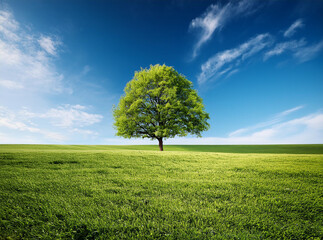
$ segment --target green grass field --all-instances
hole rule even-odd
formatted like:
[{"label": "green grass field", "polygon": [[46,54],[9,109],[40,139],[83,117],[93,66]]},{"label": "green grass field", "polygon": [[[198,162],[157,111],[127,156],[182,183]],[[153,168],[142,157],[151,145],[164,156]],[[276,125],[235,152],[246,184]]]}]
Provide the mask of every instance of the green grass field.
[{"label": "green grass field", "polygon": [[158,152],[158,146],[80,146],[58,145],[0,145],[0,239],[323,239],[323,184],[323,145],[214,146],[165,146],[165,152]]}]

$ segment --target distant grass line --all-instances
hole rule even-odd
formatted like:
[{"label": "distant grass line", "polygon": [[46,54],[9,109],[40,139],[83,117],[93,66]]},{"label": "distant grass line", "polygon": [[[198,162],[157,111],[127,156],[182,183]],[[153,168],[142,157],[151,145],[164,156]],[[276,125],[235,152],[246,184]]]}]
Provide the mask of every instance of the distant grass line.
[{"label": "distant grass line", "polygon": [[168,146],[170,151],[174,151],[176,148],[176,151],[188,151],[207,152],[211,152],[234,153],[270,153],[275,154],[273,153],[286,154],[323,154],[323,144],[305,144],[301,145],[182,145],[166,146],[166,151]]},{"label": "distant grass line", "polygon": [[[236,153],[258,153],[281,154],[323,154],[323,144],[298,144],[292,145],[293,144],[289,145],[165,145],[164,148],[165,151],[179,151],[202,152]],[[136,150],[159,151],[159,147],[156,145],[48,145],[18,144],[0,144],[0,150],[17,151],[17,150],[22,151],[47,151],[51,150],[55,151],[59,150],[70,151],[72,150],[77,151],[95,151],[118,150]]]}]

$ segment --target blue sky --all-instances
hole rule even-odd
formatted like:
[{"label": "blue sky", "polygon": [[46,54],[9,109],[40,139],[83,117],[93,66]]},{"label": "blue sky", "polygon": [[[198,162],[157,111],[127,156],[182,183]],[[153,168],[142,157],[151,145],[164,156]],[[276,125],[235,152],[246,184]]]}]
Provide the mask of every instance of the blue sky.
[{"label": "blue sky", "polygon": [[319,0],[307,1],[288,0],[274,1],[249,0],[235,1],[49,1],[33,0],[29,1],[3,0],[0,4],[0,143],[104,144],[156,144],[148,140],[136,139],[123,139],[115,136],[113,125],[112,107],[117,104],[127,82],[131,80],[135,71],[157,64],[165,64],[173,67],[192,81],[203,100],[210,119],[211,128],[200,139],[193,136],[165,140],[167,144],[260,144],[289,143],[323,143],[323,2]]}]

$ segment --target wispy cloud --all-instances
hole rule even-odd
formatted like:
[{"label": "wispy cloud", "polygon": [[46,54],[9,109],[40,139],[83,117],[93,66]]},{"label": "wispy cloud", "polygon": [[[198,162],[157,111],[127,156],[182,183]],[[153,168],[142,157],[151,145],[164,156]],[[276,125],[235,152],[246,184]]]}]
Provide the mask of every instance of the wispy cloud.
[{"label": "wispy cloud", "polygon": [[[200,85],[208,82],[217,80],[221,78],[225,79],[240,71],[239,70],[239,66],[247,59],[259,53],[263,54],[263,60],[265,61],[272,57],[284,54],[289,54],[300,62],[300,63],[308,61],[316,57],[319,52],[323,50],[323,41],[310,45],[309,45],[304,37],[298,40],[293,40],[275,43],[277,41],[275,37],[268,33],[260,34],[254,37],[234,48],[219,52],[214,55],[201,65],[201,71],[197,78]],[[304,26],[302,19],[299,19],[291,25],[289,29],[284,34],[289,37],[292,36],[296,29]],[[273,45],[273,48],[269,48]]]},{"label": "wispy cloud", "polygon": [[302,19],[299,19],[295,21],[284,33],[284,37],[292,37],[295,33],[298,28],[301,28],[305,26]]},{"label": "wispy cloud", "polygon": [[271,50],[267,51],[264,55],[264,61],[265,61],[271,57],[280,55],[284,53],[291,53],[293,57],[299,61],[300,63],[305,62],[311,60],[316,57],[319,52],[323,50],[323,41],[321,41],[315,44],[309,45],[307,43],[304,38],[300,40],[294,40],[280,43],[276,44],[274,48]]},{"label": "wispy cloud", "polygon": [[[102,121],[103,115],[92,113],[90,108],[83,105],[60,104],[56,104],[51,108],[46,107],[61,99],[61,94],[70,93],[71,89],[66,86],[66,82],[63,75],[58,69],[56,63],[60,60],[61,46],[63,46],[60,36],[35,31],[30,25],[17,21],[11,11],[7,10],[0,10],[0,98],[2,101],[0,108],[0,143],[45,143],[57,142],[62,143],[67,142],[80,142],[95,138],[99,135],[95,130],[95,124]],[[91,66],[85,65],[79,72],[78,79],[87,74],[91,70]],[[27,108],[22,108],[21,104],[26,104]],[[56,97],[53,101],[52,97],[54,93]]]},{"label": "wispy cloud", "polygon": [[21,89],[33,91],[61,92],[66,90],[62,83],[64,76],[56,70],[53,57],[58,55],[57,48],[60,43],[51,37],[31,32],[31,31],[23,25],[17,22],[11,12],[0,10],[0,79],[2,88],[17,89]]},{"label": "wispy cloud", "polygon": [[10,12],[0,10],[0,32],[3,36],[5,38],[8,40],[12,41],[16,41],[20,40],[19,36],[15,32],[19,29],[19,25],[17,21],[15,21],[15,20]]},{"label": "wispy cloud", "polygon": [[270,119],[266,121],[259,123],[255,124],[255,125],[239,129],[229,133],[229,137],[240,136],[243,134],[261,129],[278,123],[283,121],[285,118],[287,116],[305,107],[302,105],[301,105],[290,109],[289,109],[277,114]]},{"label": "wispy cloud", "polygon": [[[57,141],[61,141],[65,140],[65,137],[61,134],[36,127],[32,123],[23,121],[19,116],[12,111],[9,110],[3,107],[0,107],[0,128],[15,130],[20,132],[24,132],[36,134],[39,134],[45,137],[45,139],[50,140]],[[20,137],[25,134],[23,134],[19,133]],[[1,143],[9,143],[5,141],[4,141]]]},{"label": "wispy cloud", "polygon": [[198,77],[198,83],[202,84],[208,81],[216,79],[222,75],[235,73],[238,69],[237,68],[240,64],[248,58],[256,54],[273,43],[270,34],[266,33],[267,34],[260,34],[235,48],[223,51],[216,54],[205,62],[201,67],[201,72]]},{"label": "wispy cloud", "polygon": [[57,52],[57,46],[59,46],[61,42],[53,40],[51,37],[47,36],[41,36],[38,42],[43,49],[48,53],[51,55],[52,55],[56,56]]},{"label": "wispy cloud", "polygon": [[317,56],[317,54],[323,50],[323,40],[317,43],[306,47],[300,48],[296,51],[295,52],[293,56],[301,62],[305,62],[310,60]]},{"label": "wispy cloud", "polygon": [[0,107],[0,126],[12,129],[23,131],[35,132],[39,132],[40,130],[37,128],[30,126],[20,121],[17,121],[16,118],[15,114],[14,114],[10,111],[7,109],[3,107]]},{"label": "wispy cloud", "polygon": [[264,60],[266,60],[271,57],[283,54],[284,52],[289,51],[295,52],[305,45],[306,45],[306,43],[305,39],[300,39],[302,40],[296,40],[284,42],[276,44],[274,48],[271,50],[267,51],[264,55]]},{"label": "wispy cloud", "polygon": [[231,19],[236,17],[245,15],[254,11],[257,8],[253,8],[253,1],[249,0],[242,0],[244,1],[234,2],[232,1],[223,6],[219,4],[214,4],[210,5],[207,9],[201,16],[196,18],[191,21],[189,28],[191,30],[198,30],[198,40],[195,45],[193,49],[193,59],[197,56],[200,49],[202,45],[212,38],[213,33],[217,30],[219,30],[225,26]]},{"label": "wispy cloud", "polygon": [[70,128],[70,129],[78,127],[83,127],[87,126],[92,125],[99,122],[103,119],[103,116],[98,114],[94,114],[86,112],[86,107],[81,105],[73,105],[65,104],[67,105],[60,106],[56,108],[52,108],[44,113],[37,113],[31,112],[25,109],[19,113],[29,119],[41,118],[42,119],[49,119],[52,125],[56,127]]},{"label": "wispy cloud", "polygon": [[39,115],[40,117],[45,118],[51,119],[54,126],[63,127],[82,127],[91,125],[100,122],[103,118],[103,116],[98,114],[92,114],[85,111],[86,107],[79,105],[65,105],[57,108],[53,108],[48,111],[44,114]]},{"label": "wispy cloud", "polygon": [[0,86],[1,86],[8,89],[19,89],[23,88],[23,85],[14,81],[7,80],[1,79],[0,80]]},{"label": "wispy cloud", "polygon": [[80,129],[78,128],[74,128],[70,130],[70,131],[74,133],[78,133],[84,135],[93,136],[91,137],[96,136],[99,135],[97,134],[99,133],[91,130]]},{"label": "wispy cloud", "polygon": [[199,38],[193,49],[193,57],[194,59],[197,55],[199,50],[203,44],[209,40],[212,36],[215,30],[223,26],[224,23],[227,17],[227,12],[230,5],[228,3],[225,7],[221,8],[217,5],[211,5],[201,17],[193,19],[190,24],[190,29],[199,29],[200,31]]},{"label": "wispy cloud", "polygon": [[315,113],[306,116],[277,124],[265,129],[256,132],[249,136],[252,139],[257,139],[261,142],[268,143],[323,143],[323,113]]},{"label": "wispy cloud", "polygon": [[280,113],[276,114],[275,118],[280,118],[288,115],[301,109],[304,108],[304,105],[300,105],[300,106],[295,107],[284,111]]},{"label": "wispy cloud", "polygon": [[[74,139],[78,136],[84,136],[92,138],[98,135],[98,133],[86,128],[87,127],[99,122],[103,119],[102,115],[87,112],[87,107],[80,105],[64,105],[56,108],[52,108],[42,113],[37,113],[24,109],[17,111],[9,110],[8,108],[0,106],[0,128],[2,132],[11,130],[12,132],[11,136],[18,134],[22,139],[26,139],[31,136],[34,136],[30,139],[38,139],[38,143],[41,142],[43,136],[45,141],[63,142],[67,140]],[[16,142],[21,142],[18,138]],[[0,143],[9,143],[4,141],[3,141]]]}]

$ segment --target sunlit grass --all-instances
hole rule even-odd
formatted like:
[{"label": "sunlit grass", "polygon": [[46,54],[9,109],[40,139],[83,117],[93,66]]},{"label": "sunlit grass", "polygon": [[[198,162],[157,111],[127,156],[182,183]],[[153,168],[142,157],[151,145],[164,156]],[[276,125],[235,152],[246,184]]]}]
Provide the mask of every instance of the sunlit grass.
[{"label": "sunlit grass", "polygon": [[199,152],[177,151],[158,152],[156,146],[142,146],[141,150],[128,150],[124,147],[88,146],[74,146],[0,145],[0,152],[0,218],[0,238],[25,239],[157,239],[284,239],[319,239],[322,235],[322,198],[323,154],[270,154]]}]

